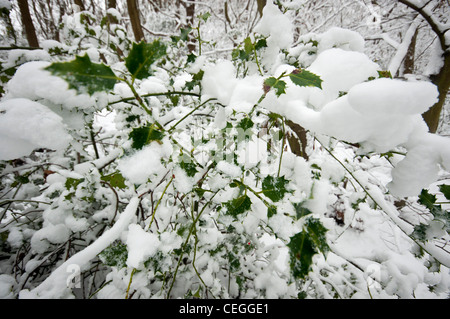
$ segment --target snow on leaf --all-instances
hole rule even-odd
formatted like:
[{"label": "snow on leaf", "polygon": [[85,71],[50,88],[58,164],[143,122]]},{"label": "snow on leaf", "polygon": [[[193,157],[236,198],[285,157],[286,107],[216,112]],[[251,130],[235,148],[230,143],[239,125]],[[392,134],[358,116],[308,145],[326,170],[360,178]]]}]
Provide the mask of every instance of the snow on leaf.
[{"label": "snow on leaf", "polygon": [[236,217],[246,211],[250,210],[252,202],[251,202],[250,198],[246,195],[242,195],[242,196],[236,198],[229,201],[225,203],[225,207],[227,208],[227,214]]},{"label": "snow on leaf", "polygon": [[86,54],[83,56],[76,56],[75,60],[67,62],[56,62],[45,68],[53,74],[62,78],[69,84],[69,88],[74,89],[79,93],[88,93],[90,96],[96,92],[112,90],[118,79],[110,67],[103,64],[92,63],[88,55]]},{"label": "snow on leaf", "polygon": [[327,230],[320,221],[319,219],[310,217],[306,221],[305,225],[307,229],[309,235],[311,239],[320,252],[321,252],[325,255],[329,250],[329,247],[326,240],[326,234]]},{"label": "snow on leaf", "polygon": [[265,177],[262,183],[262,186],[263,194],[275,202],[280,201],[288,191],[285,186],[290,182],[283,177],[285,176],[279,177],[275,177],[268,175],[270,176]]},{"label": "snow on leaf", "polygon": [[297,279],[304,279],[310,271],[313,257],[316,253],[313,242],[305,231],[302,231],[291,237],[290,241],[287,245],[289,249],[291,274]]}]

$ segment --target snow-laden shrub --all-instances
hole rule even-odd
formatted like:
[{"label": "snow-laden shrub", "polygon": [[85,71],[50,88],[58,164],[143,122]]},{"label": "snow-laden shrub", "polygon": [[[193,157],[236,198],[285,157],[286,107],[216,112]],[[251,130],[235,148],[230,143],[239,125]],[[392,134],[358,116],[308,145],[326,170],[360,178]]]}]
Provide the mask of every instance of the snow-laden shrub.
[{"label": "snow-laden shrub", "polygon": [[[428,82],[409,82],[392,79],[362,52],[364,41],[356,32],[335,28],[321,35],[305,35],[293,49],[290,19],[269,2],[255,32],[233,51],[231,59],[221,60],[186,52],[186,31],[168,43],[161,41],[130,43],[123,28],[103,21],[94,29],[82,13],[65,19],[65,44],[49,43],[47,50],[58,48],[59,54],[46,61],[25,62],[7,84],[7,94],[0,103],[1,167],[1,296],[27,298],[180,298],[375,298],[446,297],[449,291],[448,214],[449,186],[435,181],[450,168],[450,141],[429,133],[420,115],[436,101],[437,89]],[[202,44],[200,27],[189,32],[197,32],[198,45]]]}]

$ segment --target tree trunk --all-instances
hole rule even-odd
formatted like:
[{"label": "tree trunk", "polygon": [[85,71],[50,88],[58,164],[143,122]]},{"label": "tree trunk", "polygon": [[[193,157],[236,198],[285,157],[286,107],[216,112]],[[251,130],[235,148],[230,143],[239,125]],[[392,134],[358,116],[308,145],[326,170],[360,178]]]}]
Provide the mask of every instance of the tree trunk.
[{"label": "tree trunk", "polygon": [[[195,11],[195,4],[193,3],[191,4],[187,4],[185,8],[186,10],[186,16],[187,24],[192,27],[193,27],[194,23]],[[193,52],[194,51],[196,46],[194,42],[195,42],[195,39],[193,37],[189,36],[188,42],[188,46],[189,52]]]},{"label": "tree trunk", "polygon": [[430,133],[435,133],[438,129],[441,112],[446,99],[447,94],[450,88],[450,52],[444,52],[444,64],[440,71],[437,75],[430,77],[433,83],[437,86],[439,93],[439,99],[437,103],[432,106],[429,110],[422,115],[429,128]]},{"label": "tree trunk", "polygon": [[74,0],[74,3],[79,7],[80,11],[85,11],[86,9],[82,0]]},{"label": "tree trunk", "polygon": [[[116,0],[107,0],[107,9],[113,8],[111,9],[116,9],[117,5]],[[109,24],[117,24],[118,22],[115,16],[108,14],[107,15]]]},{"label": "tree trunk", "polygon": [[28,42],[30,47],[39,47],[38,39],[37,38],[35,28],[31,17],[27,0],[18,0],[19,8],[20,10],[22,23],[25,31]]},{"label": "tree trunk", "polygon": [[138,5],[137,0],[127,0],[127,4],[129,16],[136,42],[139,42],[144,39],[144,36],[142,27],[140,21]]},{"label": "tree trunk", "polygon": [[258,12],[262,18],[263,15],[263,10],[266,4],[267,0],[257,0],[257,8]]},{"label": "tree trunk", "polygon": [[415,56],[415,49],[418,32],[418,28],[417,27],[413,35],[410,44],[407,51],[403,65],[403,74],[414,74]]}]

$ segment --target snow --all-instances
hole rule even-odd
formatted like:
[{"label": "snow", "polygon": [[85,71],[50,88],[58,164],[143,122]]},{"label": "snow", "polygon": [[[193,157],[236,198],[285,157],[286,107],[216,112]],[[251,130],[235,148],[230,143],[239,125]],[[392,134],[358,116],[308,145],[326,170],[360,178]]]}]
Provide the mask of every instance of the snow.
[{"label": "snow", "polygon": [[131,224],[128,228],[128,233],[126,241],[128,254],[127,263],[128,266],[137,269],[141,269],[148,258],[153,256],[157,252],[160,242],[157,235],[147,232],[138,225],[136,224]]},{"label": "snow", "polygon": [[[46,100],[52,104],[61,105],[66,109],[81,108],[88,108],[94,106],[96,102],[95,96],[90,96],[86,94],[77,94],[75,90],[68,88],[68,83],[61,78],[56,76],[52,76],[49,72],[43,69],[51,64],[44,61],[33,61],[24,64],[19,67],[11,80],[7,83],[8,95],[9,98],[26,98],[32,100],[38,101],[42,99]],[[52,88],[50,91],[48,88]]]},{"label": "snow", "polygon": [[232,164],[226,161],[221,161],[217,163],[217,169],[221,172],[233,178],[238,178],[242,173],[242,172],[239,166]]},{"label": "snow", "polygon": [[35,149],[43,147],[56,150],[60,150],[67,147],[71,139],[65,129],[62,118],[53,112],[47,107],[39,103],[24,98],[8,99],[0,103],[0,160],[8,160],[17,158],[28,155]]},{"label": "snow", "polygon": [[170,141],[166,138],[162,140],[162,145],[156,142],[152,142],[141,150],[140,150],[129,156],[124,157],[119,160],[118,167],[124,177],[125,177],[135,184],[145,184],[150,178],[164,170],[164,167],[161,162],[161,158],[168,158],[172,153],[172,147]]},{"label": "snow", "polygon": [[4,8],[8,10],[11,10],[12,6],[12,3],[8,0],[0,0],[0,8]]},{"label": "snow", "polygon": [[135,215],[139,202],[139,198],[135,197],[130,200],[130,201],[126,208],[112,227],[104,232],[95,242],[71,257],[61,265],[43,282],[38,286],[32,290],[25,289],[20,292],[19,298],[23,299],[40,298],[44,299],[69,297],[71,293],[68,288],[66,282],[68,275],[67,268],[73,265],[78,265],[81,269],[88,266],[89,262],[118,238],[131,222]]},{"label": "snow", "polygon": [[350,30],[337,27],[331,27],[326,31],[319,36],[319,40],[318,51],[319,54],[327,50],[334,48],[339,48],[343,50],[354,52],[364,52],[364,48],[365,44],[364,38],[357,32]]},{"label": "snow", "polygon": [[377,71],[381,68],[377,64],[373,62],[363,53],[352,51],[347,51],[340,48],[334,48],[323,51],[317,58],[308,68],[309,71],[319,76],[323,81],[322,87],[326,102],[332,101],[338,97],[340,92],[348,92],[354,86],[367,80],[371,77],[378,77]]},{"label": "snow", "polygon": [[269,1],[265,6],[263,10],[263,14],[262,18],[259,22],[254,28],[254,32],[258,33],[267,37],[267,43],[269,47],[273,46],[282,49],[288,49],[292,43],[293,37],[292,24],[289,18],[280,11],[276,5]]}]

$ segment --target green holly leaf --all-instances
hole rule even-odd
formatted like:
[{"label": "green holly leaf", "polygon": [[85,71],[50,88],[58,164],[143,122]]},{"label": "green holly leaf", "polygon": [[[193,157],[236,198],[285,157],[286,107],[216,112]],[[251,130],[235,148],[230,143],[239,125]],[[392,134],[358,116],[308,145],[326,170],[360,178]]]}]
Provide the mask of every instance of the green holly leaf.
[{"label": "green holly leaf", "polygon": [[276,94],[278,98],[281,94],[285,94],[286,82],[281,80],[274,77],[268,77],[264,82],[264,86],[263,86],[265,94],[269,92],[271,88],[274,88],[276,90],[275,94]]},{"label": "green holly leaf", "polygon": [[262,183],[262,188],[263,194],[275,202],[281,200],[288,191],[285,186],[290,182],[283,177],[285,176],[279,177],[268,176],[266,177],[265,177]]},{"label": "green holly leaf", "polygon": [[107,175],[103,176],[102,175],[101,180],[102,180],[109,183],[112,187],[116,187],[122,189],[126,188],[125,182],[125,178],[118,172]]},{"label": "green holly leaf", "polygon": [[294,203],[293,205],[295,209],[296,213],[296,218],[298,219],[302,218],[302,217],[313,213],[307,208],[303,207],[304,203],[303,202],[301,203]]},{"label": "green holly leaf", "polygon": [[79,184],[83,182],[84,180],[84,178],[79,179],[71,178],[70,177],[66,179],[65,186],[66,189],[69,190],[72,188],[76,190]]},{"label": "green holly leaf", "polygon": [[87,93],[91,95],[99,91],[108,91],[113,89],[118,80],[111,68],[103,64],[92,63],[88,55],[86,53],[83,57],[79,56],[76,56],[75,60],[67,62],[56,62],[45,68],[45,69],[53,74],[62,78],[69,84],[69,89],[74,89],[79,93]]},{"label": "green holly leaf", "polygon": [[447,200],[450,200],[450,185],[439,185],[439,188],[440,190],[443,194]]},{"label": "green holly leaf", "polygon": [[322,224],[319,219],[310,217],[306,220],[305,225],[308,233],[316,248],[325,255],[330,249],[327,243],[326,236],[327,229]]},{"label": "green holly leaf", "polygon": [[252,203],[250,199],[247,195],[243,195],[241,196],[224,203],[224,205],[227,209],[227,214],[236,217],[241,214],[249,210],[250,210]]},{"label": "green holly leaf", "polygon": [[307,275],[311,269],[312,259],[316,252],[313,241],[311,239],[305,231],[301,231],[303,232],[298,233],[290,238],[290,242],[287,245],[289,249],[290,263],[290,267],[292,276],[297,279],[304,279]]},{"label": "green holly leaf", "polygon": [[436,196],[432,194],[429,193],[428,190],[425,189],[424,188],[419,196],[419,198],[418,202],[426,207],[431,211],[433,208],[436,201]]},{"label": "green holly leaf", "polygon": [[237,125],[237,127],[243,129],[245,131],[246,131],[254,126],[254,122],[249,118],[243,118]]},{"label": "green holly leaf", "polygon": [[180,167],[186,172],[187,176],[191,177],[195,176],[195,175],[198,171],[197,172],[196,164],[190,161],[190,160],[188,161],[181,161],[180,163]]},{"label": "green holly leaf", "polygon": [[128,257],[127,247],[126,245],[121,243],[117,243],[112,245],[108,247],[99,254],[99,258],[103,264],[120,269],[126,266],[126,262]]},{"label": "green holly leaf", "polygon": [[249,55],[250,54],[253,52],[254,46],[250,38],[251,37],[247,37],[244,41],[244,49],[245,53]]},{"label": "green holly leaf", "polygon": [[323,82],[321,78],[318,76],[306,70],[300,69],[296,69],[290,73],[289,76],[292,82],[297,85],[300,86],[305,87],[303,86],[309,87],[307,86],[316,87],[322,89],[321,84]]},{"label": "green holly leaf", "polygon": [[142,79],[149,77],[152,73],[151,67],[153,63],[162,57],[166,55],[166,45],[158,40],[156,40],[151,43],[147,43],[142,40],[139,44],[133,43],[131,50],[128,56],[125,60],[125,64],[129,72],[132,74],[133,78]]},{"label": "green holly leaf", "polygon": [[275,215],[277,214],[277,210],[276,206],[272,205],[270,205],[266,208],[268,208],[267,215],[268,218],[270,218]]},{"label": "green holly leaf", "polygon": [[136,128],[133,129],[129,136],[132,140],[132,147],[135,149],[141,149],[146,145],[153,141],[156,141],[160,142],[164,136],[164,133],[158,130],[154,129],[153,125],[147,125],[147,126]]}]

